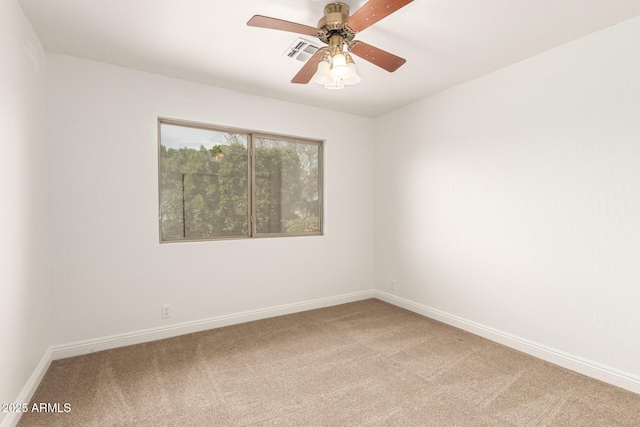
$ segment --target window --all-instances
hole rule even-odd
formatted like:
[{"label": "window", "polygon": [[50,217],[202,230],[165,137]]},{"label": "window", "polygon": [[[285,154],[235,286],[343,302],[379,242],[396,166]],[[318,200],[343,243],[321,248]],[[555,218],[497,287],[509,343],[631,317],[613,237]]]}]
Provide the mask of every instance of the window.
[{"label": "window", "polygon": [[159,177],[160,241],[165,242],[277,236],[322,235],[322,142],[169,120],[159,118]]}]

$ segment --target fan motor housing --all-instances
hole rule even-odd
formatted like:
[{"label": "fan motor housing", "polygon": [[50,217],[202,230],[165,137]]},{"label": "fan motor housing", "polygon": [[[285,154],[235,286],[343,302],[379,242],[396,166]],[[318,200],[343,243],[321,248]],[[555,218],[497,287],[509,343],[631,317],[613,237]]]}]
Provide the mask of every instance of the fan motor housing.
[{"label": "fan motor housing", "polygon": [[346,42],[353,40],[355,33],[347,29],[346,23],[349,17],[349,9],[347,4],[337,2],[328,4],[324,9],[324,15],[318,23],[319,35],[318,37],[325,43],[329,43],[332,35],[339,34]]}]

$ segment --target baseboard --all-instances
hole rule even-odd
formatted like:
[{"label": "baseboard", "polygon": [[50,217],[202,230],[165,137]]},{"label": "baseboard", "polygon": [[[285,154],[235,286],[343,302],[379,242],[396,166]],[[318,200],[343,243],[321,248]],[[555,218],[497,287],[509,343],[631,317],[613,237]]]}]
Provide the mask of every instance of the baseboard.
[{"label": "baseboard", "polygon": [[55,360],[87,354],[94,352],[163,339],[196,332],[278,316],[327,307],[375,297],[374,290],[368,290],[342,295],[260,309],[177,324],[104,337],[55,346],[51,348],[52,358]]},{"label": "baseboard", "polygon": [[[14,403],[20,404],[25,403],[29,403],[51,363],[52,359],[52,352],[50,348],[45,351],[43,356],[25,385]],[[12,427],[18,424],[21,417],[22,413],[9,412],[3,420],[2,419],[1,427]]]},{"label": "baseboard", "polygon": [[381,300],[416,313],[472,333],[515,349],[538,358],[624,389],[640,394],[640,377],[591,361],[497,330],[457,316],[381,291],[373,290],[375,297]]}]

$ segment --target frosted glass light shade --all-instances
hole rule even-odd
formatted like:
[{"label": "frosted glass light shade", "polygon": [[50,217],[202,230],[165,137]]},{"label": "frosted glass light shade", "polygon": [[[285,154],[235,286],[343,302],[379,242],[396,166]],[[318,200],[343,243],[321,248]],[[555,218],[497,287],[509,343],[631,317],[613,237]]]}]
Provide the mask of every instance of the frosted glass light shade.
[{"label": "frosted glass light shade", "polygon": [[333,56],[333,63],[330,72],[331,76],[336,79],[345,77],[351,72],[347,64],[345,56],[340,53]]},{"label": "frosted glass light shade", "polygon": [[323,86],[327,89],[334,90],[339,90],[344,89],[345,86],[344,85],[339,79],[332,79],[334,80],[330,83],[324,85],[326,86]]},{"label": "frosted glass light shade", "polygon": [[313,81],[318,84],[330,84],[333,80],[329,73],[330,71],[330,65],[328,61],[323,60],[318,63],[317,71],[312,78]]},{"label": "frosted glass light shade", "polygon": [[341,80],[346,85],[353,85],[358,83],[362,80],[360,76],[359,76],[357,72],[355,63],[351,62],[350,61],[347,65],[350,70],[350,74]]}]

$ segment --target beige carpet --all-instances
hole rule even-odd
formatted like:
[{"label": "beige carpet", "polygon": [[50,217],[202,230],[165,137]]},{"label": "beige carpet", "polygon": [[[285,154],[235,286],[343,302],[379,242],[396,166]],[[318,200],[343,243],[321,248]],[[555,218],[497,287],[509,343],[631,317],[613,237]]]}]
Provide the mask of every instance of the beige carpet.
[{"label": "beige carpet", "polygon": [[70,413],[26,413],[20,421],[21,426],[363,426],[541,426],[552,425],[581,426],[640,426],[640,396],[550,364],[473,335],[374,299],[207,331],[53,362],[31,402],[70,403]]}]

